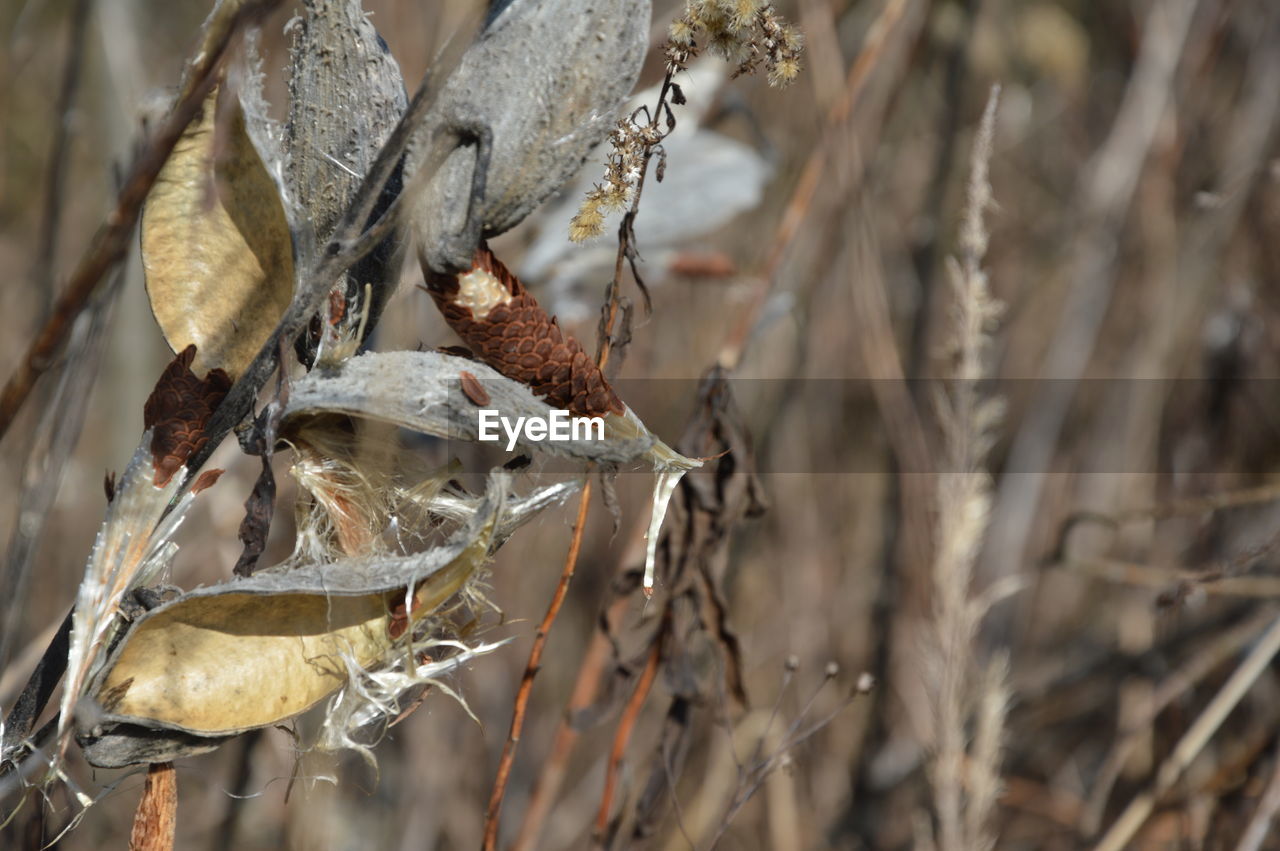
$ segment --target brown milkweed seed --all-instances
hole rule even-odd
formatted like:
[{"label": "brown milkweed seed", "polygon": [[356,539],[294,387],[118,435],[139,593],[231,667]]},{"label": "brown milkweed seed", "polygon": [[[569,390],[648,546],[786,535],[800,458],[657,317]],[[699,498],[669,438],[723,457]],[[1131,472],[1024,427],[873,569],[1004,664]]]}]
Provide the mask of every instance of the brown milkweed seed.
[{"label": "brown milkweed seed", "polygon": [[482,407],[490,405],[490,397],[474,374],[467,371],[460,371],[461,388],[465,396],[476,405]]}]

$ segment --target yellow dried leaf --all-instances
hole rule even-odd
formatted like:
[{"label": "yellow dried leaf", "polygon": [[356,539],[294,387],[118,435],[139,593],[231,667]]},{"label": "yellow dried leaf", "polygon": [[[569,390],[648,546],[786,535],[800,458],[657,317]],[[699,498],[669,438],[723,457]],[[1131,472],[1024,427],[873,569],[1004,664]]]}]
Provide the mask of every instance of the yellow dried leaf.
[{"label": "yellow dried leaf", "polygon": [[237,378],[266,340],[290,302],[293,286],[291,237],[279,194],[248,134],[239,102],[219,101],[217,91],[207,99],[201,115],[188,127],[160,174],[144,208],[141,229],[141,246],[147,288],[153,312],[168,343],[177,352],[194,342],[198,352],[193,368],[199,375],[218,366]]}]

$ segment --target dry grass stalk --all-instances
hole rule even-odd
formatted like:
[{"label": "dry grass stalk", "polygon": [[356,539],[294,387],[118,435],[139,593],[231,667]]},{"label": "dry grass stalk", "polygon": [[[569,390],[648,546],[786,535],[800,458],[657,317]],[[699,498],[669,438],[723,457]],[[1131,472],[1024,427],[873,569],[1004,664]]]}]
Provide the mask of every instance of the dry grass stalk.
[{"label": "dry grass stalk", "polygon": [[1146,822],[1164,796],[1171,791],[1195,758],[1205,747],[1210,739],[1271,664],[1280,649],[1280,619],[1276,619],[1218,692],[1179,740],[1173,750],[1161,764],[1151,787],[1134,797],[1096,846],[1097,851],[1118,851],[1129,846],[1132,839]]},{"label": "dry grass stalk", "polygon": [[937,547],[933,567],[934,628],[924,651],[930,706],[935,727],[935,748],[930,773],[938,824],[936,843],[944,851],[992,848],[994,840],[989,823],[998,795],[1003,722],[1008,700],[1003,658],[980,659],[973,648],[990,600],[973,592],[972,581],[991,506],[991,482],[985,464],[1000,414],[999,402],[980,396],[978,383],[988,375],[992,325],[1003,307],[991,295],[981,264],[989,240],[982,217],[992,202],[988,173],[999,88],[992,89],[974,144],[966,208],[960,236],[960,259],[951,261],[951,276],[957,302],[954,310],[956,363],[947,393],[938,398],[939,421],[944,434],[945,464],[937,478]]}]

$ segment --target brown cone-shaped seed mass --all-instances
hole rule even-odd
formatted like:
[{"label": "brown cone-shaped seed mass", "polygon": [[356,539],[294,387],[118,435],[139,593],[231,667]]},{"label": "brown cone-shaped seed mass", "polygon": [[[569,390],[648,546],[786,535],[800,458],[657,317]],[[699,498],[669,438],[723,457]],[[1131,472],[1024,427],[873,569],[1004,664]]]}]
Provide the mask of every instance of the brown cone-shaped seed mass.
[{"label": "brown cone-shaped seed mass", "polygon": [[505,376],[524,383],[551,405],[581,416],[602,416],[611,413],[623,414],[625,409],[600,370],[575,338],[561,330],[554,318],[548,315],[514,275],[482,243],[476,253],[471,271],[482,269],[493,275],[511,295],[510,299],[491,308],[483,318],[477,319],[469,307],[456,302],[459,290],[458,276],[427,274],[427,288],[448,323],[481,360]]},{"label": "brown cone-shaped seed mass", "polygon": [[155,468],[154,485],[163,488],[193,453],[200,450],[208,440],[204,433],[205,424],[231,387],[230,377],[221,369],[211,370],[204,379],[198,379],[190,369],[197,350],[193,343],[177,355],[162,374],[144,407],[144,428],[154,428],[151,445]]}]

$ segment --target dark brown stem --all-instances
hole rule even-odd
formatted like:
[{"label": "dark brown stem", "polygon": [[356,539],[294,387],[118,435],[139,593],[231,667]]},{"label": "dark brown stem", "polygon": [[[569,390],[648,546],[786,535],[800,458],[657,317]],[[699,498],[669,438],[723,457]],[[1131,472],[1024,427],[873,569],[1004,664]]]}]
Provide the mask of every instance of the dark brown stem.
[{"label": "dark brown stem", "polygon": [[[612,346],[612,333],[619,310],[620,286],[623,265],[634,248],[632,237],[634,233],[634,221],[639,211],[639,204],[655,146],[646,146],[631,205],[619,226],[619,242],[613,277],[608,290],[607,311],[599,334],[597,356],[597,364],[603,373],[608,362]],[[658,129],[659,116],[663,114],[672,83],[672,72],[668,71],[665,76],[656,106],[650,117],[649,128]]]},{"label": "dark brown stem", "polygon": [[[578,732],[573,723],[574,716],[591,705],[599,691],[600,681],[610,659],[612,647],[607,628],[594,630],[589,647],[582,660],[568,704],[558,726],[551,750],[541,767],[518,834],[510,851],[526,851],[536,846],[544,822],[551,810],[564,778],[568,761],[578,738]],[[608,624],[620,617],[629,604],[627,597],[618,597],[613,603],[605,620]]]}]

